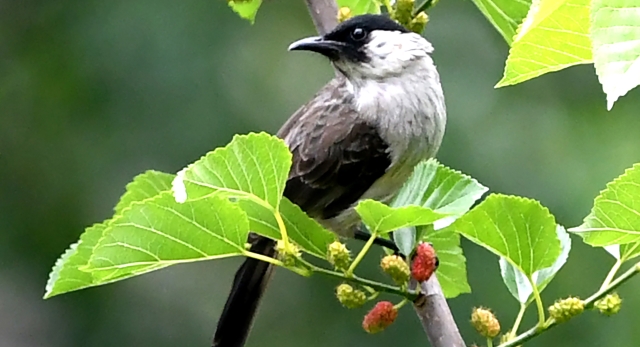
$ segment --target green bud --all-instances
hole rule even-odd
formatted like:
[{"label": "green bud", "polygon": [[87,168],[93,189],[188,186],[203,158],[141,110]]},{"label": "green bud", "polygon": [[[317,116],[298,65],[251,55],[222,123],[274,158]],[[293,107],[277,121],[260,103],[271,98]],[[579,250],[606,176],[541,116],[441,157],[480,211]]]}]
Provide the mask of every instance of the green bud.
[{"label": "green bud", "polygon": [[419,12],[411,21],[408,26],[408,29],[416,33],[421,34],[424,30],[429,19],[427,14],[424,12]]},{"label": "green bud", "polygon": [[351,9],[348,7],[341,7],[338,11],[338,13],[337,18],[339,23],[340,23],[352,17]]},{"label": "green bud", "polygon": [[327,259],[335,268],[344,270],[348,269],[348,268],[351,263],[351,257],[350,252],[347,248],[346,245],[338,241],[335,241],[329,245],[328,250]]},{"label": "green bud", "polygon": [[548,310],[551,317],[560,323],[565,322],[576,316],[580,314],[584,311],[584,302],[578,298],[574,297],[570,297],[568,298],[559,300],[549,307]]},{"label": "green bud", "polygon": [[282,261],[285,266],[291,267],[295,265],[298,259],[301,255],[299,248],[295,244],[289,243],[289,248],[286,248],[284,242],[281,240],[279,240],[276,245],[276,250],[278,254],[278,259]]},{"label": "green bud", "polygon": [[415,0],[397,0],[395,4],[395,8],[393,18],[401,24],[406,27],[408,27],[412,19],[412,15],[414,7]]},{"label": "green bud", "polygon": [[340,284],[336,289],[336,296],[342,305],[347,308],[356,308],[362,306],[367,300],[365,293],[363,291],[355,289],[349,284]]},{"label": "green bud", "polygon": [[406,261],[399,256],[395,255],[388,255],[383,258],[380,265],[383,271],[391,277],[394,282],[400,285],[404,284],[408,281],[410,274],[410,269]]},{"label": "green bud", "polygon": [[619,312],[621,308],[622,300],[617,293],[612,293],[597,301],[593,305],[603,314],[609,316],[613,315]]},{"label": "green bud", "polygon": [[484,337],[489,338],[495,338],[500,332],[500,323],[496,317],[489,309],[480,307],[481,308],[474,308],[471,315],[471,323],[477,332]]}]

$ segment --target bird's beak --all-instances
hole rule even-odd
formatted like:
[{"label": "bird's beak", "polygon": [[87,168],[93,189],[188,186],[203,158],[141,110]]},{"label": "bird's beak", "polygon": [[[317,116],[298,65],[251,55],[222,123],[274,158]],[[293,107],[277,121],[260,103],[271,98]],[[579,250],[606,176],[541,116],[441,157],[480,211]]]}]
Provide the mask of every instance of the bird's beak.
[{"label": "bird's beak", "polygon": [[327,40],[319,36],[314,37],[310,37],[299,40],[291,44],[288,49],[289,51],[298,50],[305,50],[314,52],[322,54],[332,59],[338,59],[341,52],[343,51],[344,45],[343,43],[335,41]]}]

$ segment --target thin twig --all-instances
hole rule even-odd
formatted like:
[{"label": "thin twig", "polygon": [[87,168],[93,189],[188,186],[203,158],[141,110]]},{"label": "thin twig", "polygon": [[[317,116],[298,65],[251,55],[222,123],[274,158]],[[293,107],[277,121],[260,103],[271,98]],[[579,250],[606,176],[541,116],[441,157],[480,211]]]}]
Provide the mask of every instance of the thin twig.
[{"label": "thin twig", "polygon": [[312,272],[336,278],[347,281],[355,282],[373,289],[380,292],[384,292],[405,297],[406,299],[413,300],[419,296],[414,292],[403,290],[403,288],[380,283],[359,277],[353,274],[349,275],[343,274],[345,273],[330,270],[314,265],[299,257],[299,261],[306,265],[307,268]]},{"label": "thin twig", "polygon": [[[640,273],[640,261],[607,286],[599,290],[584,301],[584,305],[585,309],[593,307],[594,303],[608,294],[637,274]],[[551,318],[549,318],[542,327],[536,326],[519,335],[514,339],[500,345],[497,347],[513,347],[522,345],[525,342],[558,325],[558,322]]]}]

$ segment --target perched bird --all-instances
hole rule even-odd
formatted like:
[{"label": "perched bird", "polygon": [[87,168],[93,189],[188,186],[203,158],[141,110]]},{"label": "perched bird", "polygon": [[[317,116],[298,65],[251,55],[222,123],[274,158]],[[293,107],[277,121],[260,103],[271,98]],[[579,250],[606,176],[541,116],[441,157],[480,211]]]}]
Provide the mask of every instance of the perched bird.
[{"label": "perched bird", "polygon": [[[409,177],[417,163],[435,155],[441,143],[445,128],[446,118],[445,102],[439,76],[430,54],[433,50],[432,45],[420,35],[410,31],[384,15],[360,15],[343,22],[326,35],[302,39],[291,44],[289,50],[304,50],[319,53],[328,58],[339,73],[308,102],[296,111],[276,134],[285,141],[293,155],[293,162],[283,194],[329,230],[346,237],[356,236],[360,221],[353,207],[360,199],[373,199],[383,202],[389,202]],[[213,343],[213,347],[241,347],[245,343],[262,294],[270,277],[272,265],[249,257],[236,273],[230,294],[218,323]],[[250,237],[251,251],[275,257],[274,240],[253,234]]]}]

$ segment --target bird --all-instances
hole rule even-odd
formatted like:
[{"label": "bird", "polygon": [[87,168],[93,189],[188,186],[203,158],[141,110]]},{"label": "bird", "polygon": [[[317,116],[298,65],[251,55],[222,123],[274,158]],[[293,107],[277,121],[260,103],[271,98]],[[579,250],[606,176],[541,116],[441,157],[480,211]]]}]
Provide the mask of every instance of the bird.
[{"label": "bird", "polygon": [[[294,42],[288,47],[289,51],[311,51],[326,57],[337,71],[336,75],[286,121],[276,135],[285,142],[292,154],[292,163],[283,195],[297,205],[309,216],[326,228],[342,237],[361,237],[360,220],[354,208],[358,201],[369,198],[388,204],[412,173],[416,164],[435,155],[441,145],[446,123],[446,107],[439,75],[431,55],[434,46],[422,36],[409,30],[385,15],[364,14],[346,20],[324,35],[305,38]],[[212,347],[243,347],[250,331],[261,299],[273,270],[273,265],[253,258],[247,258],[235,274],[231,290],[218,322]],[[250,251],[276,258],[276,241],[251,233],[249,237]]]}]

